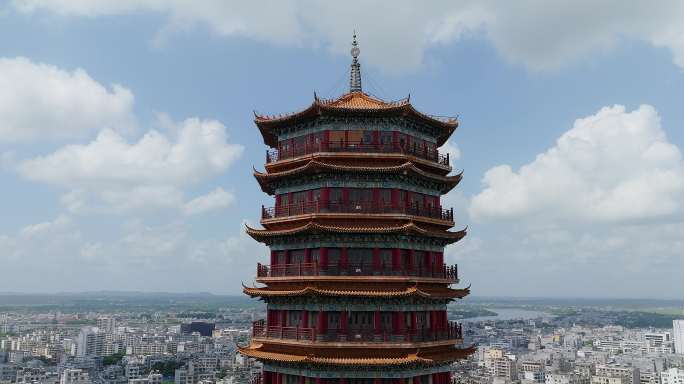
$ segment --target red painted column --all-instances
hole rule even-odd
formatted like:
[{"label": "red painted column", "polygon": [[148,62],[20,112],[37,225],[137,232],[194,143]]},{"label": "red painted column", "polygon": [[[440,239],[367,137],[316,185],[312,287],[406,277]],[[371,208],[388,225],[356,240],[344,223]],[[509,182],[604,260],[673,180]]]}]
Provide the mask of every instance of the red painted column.
[{"label": "red painted column", "polygon": [[270,262],[271,266],[273,266],[277,264],[276,255],[276,251],[272,250],[270,252]]},{"label": "red painted column", "polygon": [[327,151],[329,147],[330,133],[330,131],[324,131],[324,133],[322,145],[322,149],[323,151]]},{"label": "red painted column", "polygon": [[300,327],[305,328],[309,328],[309,312],[306,310],[302,310],[301,313],[301,322]]},{"label": "red painted column", "polygon": [[373,381],[374,384],[380,384],[382,383],[382,379],[378,378],[375,378]]},{"label": "red painted column", "polygon": [[330,192],[330,188],[328,187],[324,187],[321,191],[321,197],[320,208],[323,209],[328,209]]},{"label": "red painted column", "polygon": [[379,248],[373,248],[372,259],[372,265],[374,270],[376,271],[380,271],[381,267],[380,250]]},{"label": "red painted column", "polygon": [[393,210],[395,210],[399,208],[399,190],[395,188],[391,190],[391,206]]},{"label": "red painted column", "polygon": [[285,258],[284,256],[285,262],[285,264],[290,264],[290,250],[285,250],[284,252]]},{"label": "red painted column", "polygon": [[417,329],[417,312],[415,311],[411,311],[411,331],[414,335],[416,333]]},{"label": "red painted column", "polygon": [[308,264],[312,262],[311,257],[311,250],[310,248],[306,248],[304,251],[304,263]]},{"label": "red painted column", "polygon": [[320,268],[325,269],[327,269],[328,265],[328,249],[325,247],[321,247],[319,251],[319,260]]},{"label": "red painted column", "polygon": [[322,334],[328,333],[327,332],[327,314],[323,310],[319,310],[318,314],[317,325],[317,333]]},{"label": "red painted column", "polygon": [[323,382],[323,381],[320,377],[316,377],[318,378],[315,378],[315,384],[322,384]]},{"label": "red painted column", "polygon": [[439,269],[440,268],[442,267],[444,263],[443,256],[443,252],[436,252],[436,258],[435,263]]},{"label": "red painted column", "polygon": [[428,251],[426,251],[425,256],[425,262],[426,274],[429,276],[434,276],[433,263],[434,252]]},{"label": "red painted column", "polygon": [[349,206],[349,188],[342,188],[342,198],[344,206],[347,207]]},{"label": "red painted column", "polygon": [[348,249],[345,247],[340,249],[340,255],[339,266],[341,270],[347,269],[349,267],[348,256]]},{"label": "red painted column", "polygon": [[299,384],[305,384],[305,380],[306,380],[305,376],[300,376],[299,379]]},{"label": "red painted column", "polygon": [[420,376],[417,376],[413,378],[413,384],[421,384]]},{"label": "red painted column", "polygon": [[281,310],[280,312],[281,316],[280,325],[283,327],[287,326],[287,310]]}]

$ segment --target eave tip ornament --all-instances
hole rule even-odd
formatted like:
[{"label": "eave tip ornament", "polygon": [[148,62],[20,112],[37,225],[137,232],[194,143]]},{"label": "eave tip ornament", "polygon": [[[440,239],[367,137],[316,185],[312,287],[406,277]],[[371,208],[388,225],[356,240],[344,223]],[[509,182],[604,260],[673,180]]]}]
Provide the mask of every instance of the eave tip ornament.
[{"label": "eave tip ornament", "polygon": [[350,92],[362,92],[360,65],[358,61],[358,57],[360,53],[360,49],[357,42],[356,38],[356,34],[354,30],[353,38],[352,47],[350,52],[353,59],[352,59],[350,79]]}]

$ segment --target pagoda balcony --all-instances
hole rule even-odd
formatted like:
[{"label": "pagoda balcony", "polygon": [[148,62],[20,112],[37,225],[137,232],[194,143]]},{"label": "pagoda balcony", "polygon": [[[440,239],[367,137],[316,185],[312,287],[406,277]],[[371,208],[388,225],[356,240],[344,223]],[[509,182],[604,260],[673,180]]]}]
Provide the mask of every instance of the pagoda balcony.
[{"label": "pagoda balcony", "polygon": [[324,342],[373,343],[428,342],[458,340],[463,339],[462,325],[456,322],[450,321],[445,328],[437,329],[423,328],[413,329],[406,328],[397,330],[382,328],[377,330],[372,327],[364,328],[355,328],[351,327],[334,329],[329,328],[321,332],[312,327],[278,326],[269,326],[264,319],[253,322],[252,327],[252,338],[284,340],[308,343]]},{"label": "pagoda balcony", "polygon": [[354,141],[325,142],[308,144],[301,146],[291,146],[286,149],[269,149],[266,153],[266,163],[272,163],[314,153],[331,152],[367,153],[404,154],[431,161],[444,166],[450,166],[450,161],[449,154],[442,154],[437,150],[414,145],[386,144],[377,144]]},{"label": "pagoda balcony", "polygon": [[321,201],[295,203],[273,207],[262,207],[262,220],[309,214],[331,213],[350,214],[395,214],[416,216],[429,218],[446,221],[453,222],[453,208],[449,209],[445,209],[441,207],[434,207],[430,206],[424,207],[416,205],[402,206],[394,206],[391,204],[387,204],[371,202],[357,202]]},{"label": "pagoda balcony", "polygon": [[345,264],[339,263],[323,267],[317,262],[311,263],[298,263],[275,265],[264,265],[260,263],[257,266],[257,278],[286,277],[329,276],[386,276],[409,277],[420,277],[442,279],[452,282],[458,282],[458,266],[455,264],[429,267],[419,266],[408,267],[403,265],[399,266],[385,265],[386,264],[374,265],[371,263],[349,263]]}]

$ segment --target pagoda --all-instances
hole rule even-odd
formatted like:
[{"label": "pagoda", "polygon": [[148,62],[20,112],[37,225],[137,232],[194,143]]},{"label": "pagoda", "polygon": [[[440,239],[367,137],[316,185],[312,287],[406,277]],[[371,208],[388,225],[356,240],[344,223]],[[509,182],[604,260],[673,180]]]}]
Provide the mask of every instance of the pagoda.
[{"label": "pagoda", "polygon": [[466,236],[465,229],[452,231],[454,224],[453,210],[442,207],[440,197],[455,187],[463,177],[460,173],[452,176],[449,156],[437,152],[458,126],[457,119],[431,116],[417,111],[407,99],[387,102],[362,91],[358,44],[354,35],[349,92],[335,99],[322,99],[315,95],[313,103],[301,112],[275,116],[255,114],[255,121],[268,147],[264,172],[253,172],[262,191],[275,197],[275,207],[261,207],[261,229],[247,227],[247,234],[270,247],[270,264],[257,264],[254,286],[244,286],[244,294],[262,299],[267,305],[267,318],[254,322],[250,345],[238,347],[240,353],[263,362],[263,372],[253,382],[265,384],[353,384],[360,383],[451,384],[450,364],[475,352],[473,347],[463,347],[462,326],[447,319],[447,303],[469,294],[469,288],[453,288],[459,281],[456,265],[444,265],[444,248]]}]

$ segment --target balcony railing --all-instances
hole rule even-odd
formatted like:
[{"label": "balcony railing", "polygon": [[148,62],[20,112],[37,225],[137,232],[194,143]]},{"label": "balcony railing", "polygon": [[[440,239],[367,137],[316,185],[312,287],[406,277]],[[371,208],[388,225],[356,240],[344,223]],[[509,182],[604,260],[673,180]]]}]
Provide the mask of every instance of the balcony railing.
[{"label": "balcony railing", "polygon": [[316,328],[310,327],[305,328],[288,326],[268,326],[264,319],[253,322],[252,337],[289,340],[313,343],[317,341],[332,342],[362,342],[371,343],[376,342],[380,343],[391,342],[426,342],[462,339],[462,325],[456,322],[449,322],[446,327],[439,329],[422,328],[394,330],[385,328],[378,330],[371,328],[351,328],[327,329],[323,332],[318,332]]},{"label": "balcony railing", "polygon": [[320,152],[346,152],[369,153],[396,153],[407,154],[448,166],[450,162],[449,154],[440,154],[437,150],[417,145],[406,145],[387,143],[389,144],[378,144],[366,143],[355,141],[332,141],[326,142],[307,144],[299,146],[292,146],[282,149],[273,149],[267,150],[266,157],[266,162],[270,163],[295,157]]},{"label": "balcony railing", "polygon": [[337,263],[329,265],[325,267],[321,267],[317,261],[312,263],[298,263],[275,265],[264,265],[260,263],[257,266],[257,278],[270,277],[290,277],[313,276],[404,276],[427,277],[433,278],[446,279],[454,282],[458,280],[458,265],[436,265],[432,267],[418,266],[416,265],[409,267],[405,265],[395,266],[384,264],[375,265],[371,263]]},{"label": "balcony railing", "polygon": [[266,207],[262,206],[262,219],[271,219],[275,218],[307,214],[322,213],[349,213],[372,214],[401,214],[417,216],[449,221],[453,221],[453,209],[444,209],[439,207],[412,205],[406,206],[392,206],[392,204],[369,202],[355,202],[323,201],[319,200],[312,202],[307,202],[295,203],[273,207]]}]

